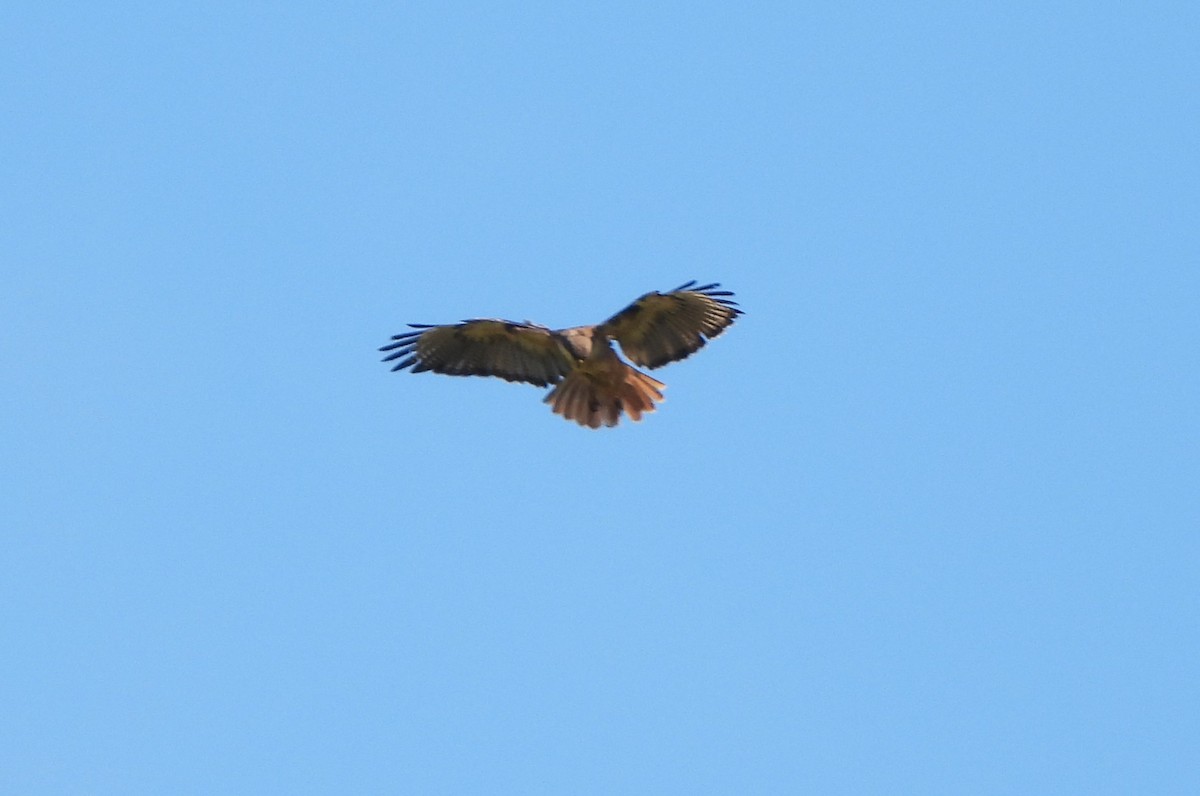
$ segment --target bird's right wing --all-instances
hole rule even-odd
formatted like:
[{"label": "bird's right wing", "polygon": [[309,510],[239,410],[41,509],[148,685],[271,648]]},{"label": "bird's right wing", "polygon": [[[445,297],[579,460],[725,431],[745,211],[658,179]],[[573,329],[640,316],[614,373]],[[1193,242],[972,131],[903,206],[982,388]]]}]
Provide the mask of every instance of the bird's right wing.
[{"label": "bird's right wing", "polygon": [[719,335],[742,314],[729,291],[716,289],[721,285],[714,283],[697,286],[694,280],[666,293],[648,292],[598,327],[602,332],[616,339],[625,355],[637,365],[654,368],[685,358],[705,345],[706,341]]},{"label": "bird's right wing", "polygon": [[493,319],[471,319],[458,324],[442,325],[409,324],[415,331],[395,335],[380,351],[389,352],[383,361],[401,360],[391,369],[395,371],[410,367],[413,373],[428,371],[451,375],[495,376],[510,381],[525,382],[540,386],[556,384],[575,367],[575,360],[559,334],[543,326]]}]

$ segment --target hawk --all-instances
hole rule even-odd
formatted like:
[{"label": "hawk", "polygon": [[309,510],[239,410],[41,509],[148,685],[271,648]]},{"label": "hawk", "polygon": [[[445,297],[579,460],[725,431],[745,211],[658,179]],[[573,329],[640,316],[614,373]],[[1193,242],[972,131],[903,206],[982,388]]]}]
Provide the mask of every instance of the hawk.
[{"label": "hawk", "polygon": [[649,292],[601,324],[555,330],[528,322],[521,323],[497,319],[472,319],[448,325],[408,324],[414,330],[392,336],[392,341],[378,350],[388,352],[383,362],[400,360],[391,370],[429,371],[450,375],[495,376],[509,381],[554,387],[544,399],[558,415],[592,429],[615,426],[624,410],[635,421],[654,409],[666,385],[624,362],[613,349],[614,340],[632,363],[651,369],[686,358],[729,327],[742,312],[717,282],[698,286],[693,280],[669,292]]}]

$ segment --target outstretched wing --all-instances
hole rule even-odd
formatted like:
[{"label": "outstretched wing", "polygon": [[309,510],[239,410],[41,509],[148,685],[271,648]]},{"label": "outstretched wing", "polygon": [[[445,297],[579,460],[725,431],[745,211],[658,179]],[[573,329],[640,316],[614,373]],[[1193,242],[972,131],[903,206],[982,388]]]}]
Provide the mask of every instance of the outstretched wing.
[{"label": "outstretched wing", "polygon": [[694,280],[666,293],[649,292],[601,325],[601,330],[619,343],[624,354],[637,365],[654,368],[685,358],[705,345],[706,341],[722,333],[742,312],[730,298],[734,293],[718,289],[718,282],[696,287]]},{"label": "outstretched wing", "polygon": [[555,384],[575,366],[575,359],[564,346],[561,337],[547,327],[494,319],[474,319],[451,325],[408,324],[414,331],[396,335],[379,351],[390,352],[383,361],[401,360],[391,369],[395,371],[410,367],[413,373],[428,371],[451,375],[497,376],[509,381],[525,382],[540,386]]}]

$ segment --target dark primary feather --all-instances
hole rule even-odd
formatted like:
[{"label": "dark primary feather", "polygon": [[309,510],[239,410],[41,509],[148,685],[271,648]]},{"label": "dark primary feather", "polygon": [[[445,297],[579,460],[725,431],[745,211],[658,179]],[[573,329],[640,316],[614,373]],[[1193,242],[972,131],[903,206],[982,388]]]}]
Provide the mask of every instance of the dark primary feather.
[{"label": "dark primary feather", "polygon": [[427,371],[450,375],[495,376],[510,381],[525,382],[540,386],[555,384],[574,367],[575,359],[566,347],[560,335],[546,327],[496,319],[471,319],[458,324],[444,325],[409,324],[415,331],[395,335],[380,351],[389,352],[383,361],[399,360],[392,370],[410,368],[413,373]]}]

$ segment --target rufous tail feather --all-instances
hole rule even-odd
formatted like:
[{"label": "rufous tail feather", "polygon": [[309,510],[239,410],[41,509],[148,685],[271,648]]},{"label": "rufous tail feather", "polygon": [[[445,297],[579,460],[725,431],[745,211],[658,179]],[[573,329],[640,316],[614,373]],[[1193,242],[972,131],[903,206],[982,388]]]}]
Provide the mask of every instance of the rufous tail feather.
[{"label": "rufous tail feather", "polygon": [[609,368],[593,371],[584,364],[572,371],[544,399],[552,408],[553,412],[577,423],[595,429],[604,426],[616,426],[623,411],[634,421],[640,421],[643,414],[654,411],[657,402],[662,401],[664,384],[624,363],[620,363],[619,369]]}]

